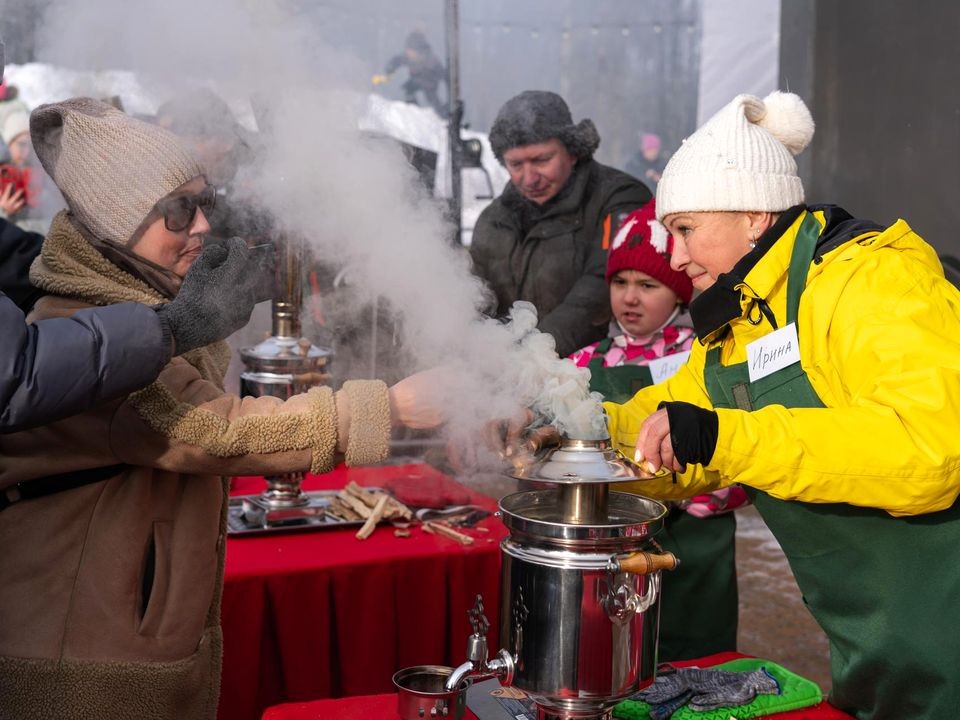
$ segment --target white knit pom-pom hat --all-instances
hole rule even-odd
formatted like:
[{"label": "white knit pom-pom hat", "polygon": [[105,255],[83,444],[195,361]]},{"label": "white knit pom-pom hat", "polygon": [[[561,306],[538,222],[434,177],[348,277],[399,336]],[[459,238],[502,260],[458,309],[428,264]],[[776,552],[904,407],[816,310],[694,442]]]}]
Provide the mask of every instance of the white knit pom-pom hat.
[{"label": "white knit pom-pom hat", "polygon": [[794,157],[808,145],[814,134],[814,123],[808,108],[798,95],[777,91],[762,100],[752,95],[739,95],[685,140],[667,164],[657,188],[656,206],[658,219],[680,212],[717,211],[783,211],[804,201],[804,192]]}]

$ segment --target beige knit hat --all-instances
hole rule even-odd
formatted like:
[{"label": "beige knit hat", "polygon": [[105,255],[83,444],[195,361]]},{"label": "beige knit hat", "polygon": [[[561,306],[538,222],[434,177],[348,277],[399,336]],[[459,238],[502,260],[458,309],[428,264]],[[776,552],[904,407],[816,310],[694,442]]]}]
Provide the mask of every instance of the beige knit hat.
[{"label": "beige knit hat", "polygon": [[190,180],[205,173],[202,166],[180,143],[174,135],[161,128],[130,117],[109,104],[89,98],[74,98],[62,102],[38,106],[30,116],[30,130],[35,151],[41,163],[63,194],[73,214],[91,232],[99,238],[125,245],[159,200]]},{"label": "beige knit hat", "polygon": [[752,95],[740,95],[718,112],[683,143],[667,164],[657,188],[657,219],[680,212],[713,211],[782,211],[804,201],[804,192],[794,157],[808,145],[814,134],[814,122],[808,109],[799,96],[790,93],[774,92],[762,100]]}]

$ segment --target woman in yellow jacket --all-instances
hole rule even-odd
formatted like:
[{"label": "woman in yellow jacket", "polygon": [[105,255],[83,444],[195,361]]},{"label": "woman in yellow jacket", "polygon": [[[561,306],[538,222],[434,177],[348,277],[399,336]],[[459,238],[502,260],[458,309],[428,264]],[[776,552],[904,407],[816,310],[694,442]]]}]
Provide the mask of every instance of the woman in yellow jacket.
[{"label": "woman in yellow jacket", "polygon": [[624,405],[606,404],[611,435],[624,451],[674,472],[665,478],[635,484],[634,491],[663,498],[680,498],[740,482],[782,546],[808,606],[830,640],[832,672],[831,703],[859,718],[946,718],[960,707],[960,646],[953,637],[960,622],[960,573],[952,560],[960,546],[960,441],[960,293],[945,279],[936,252],[901,219],[888,228],[855,219],[835,206],[807,206],[793,157],[813,138],[813,120],[798,96],[776,92],[764,99],[740,95],[688,139],[668,163],[658,188],[657,213],[673,236],[673,268],[685,271],[701,293],[690,308],[698,338],[688,363],[667,382],[642,390]]}]

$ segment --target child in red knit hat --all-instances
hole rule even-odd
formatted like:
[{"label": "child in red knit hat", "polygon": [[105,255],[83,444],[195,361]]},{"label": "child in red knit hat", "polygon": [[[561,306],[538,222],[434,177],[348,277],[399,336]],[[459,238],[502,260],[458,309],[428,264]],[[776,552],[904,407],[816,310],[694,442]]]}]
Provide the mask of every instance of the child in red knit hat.
[{"label": "child in red knit hat", "polygon": [[[667,379],[685,362],[696,336],[685,311],[694,291],[689,276],[670,267],[672,237],[656,219],[653,200],[624,219],[610,247],[606,273],[613,317],[609,337],[575,352],[571,357],[578,366],[591,369],[590,388],[613,402],[624,403],[640,388]],[[747,496],[740,486],[734,486],[673,504],[657,538],[661,545],[681,558],[680,568],[662,577],[664,599],[661,605],[660,636],[660,658],[667,661],[684,660],[736,649],[738,602],[734,555],[735,519],[728,511],[747,503]]]},{"label": "child in red knit hat", "polygon": [[[690,279],[685,273],[673,270],[670,266],[671,236],[655,217],[655,201],[651,200],[648,204],[625,218],[612,243],[608,258],[606,274],[613,317],[608,338],[578,350],[570,356],[579,367],[615,367],[626,365],[652,366],[653,378],[663,379],[685,359],[695,336],[685,309],[691,300],[693,289]],[[659,359],[683,352],[681,356],[665,362]]]}]

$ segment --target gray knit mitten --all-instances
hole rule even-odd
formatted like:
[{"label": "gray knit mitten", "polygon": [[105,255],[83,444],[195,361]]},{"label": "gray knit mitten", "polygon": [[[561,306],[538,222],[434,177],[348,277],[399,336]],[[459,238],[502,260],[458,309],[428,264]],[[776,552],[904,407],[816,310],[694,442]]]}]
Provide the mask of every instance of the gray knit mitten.
[{"label": "gray knit mitten", "polygon": [[655,705],[663,703],[683,695],[689,695],[691,675],[689,671],[695,669],[678,669],[668,672],[660,671],[652,684],[646,688],[633,695],[631,699],[638,699],[651,705]]},{"label": "gray knit mitten", "polygon": [[688,703],[690,708],[697,711],[704,711],[724,707],[734,707],[750,704],[758,694],[777,694],[781,691],[778,682],[764,668],[749,672],[738,672],[714,671],[723,674],[714,676],[698,684]]},{"label": "gray knit mitten", "polygon": [[269,270],[263,266],[263,259],[249,252],[245,242],[239,238],[233,238],[224,242],[212,240],[205,243],[202,252],[188,271],[175,299],[155,309],[165,331],[169,330],[173,340],[175,354],[181,354],[225,338],[248,323],[254,305],[262,299],[262,275]]},{"label": "gray knit mitten", "polygon": [[780,691],[777,681],[763,669],[749,672],[734,672],[715,669],[681,668],[672,671],[659,674],[652,685],[631,697],[642,700],[652,706],[649,713],[651,720],[666,720],[679,708],[687,704],[693,710],[702,711],[723,707],[735,707],[748,704],[760,693],[776,693]]}]

